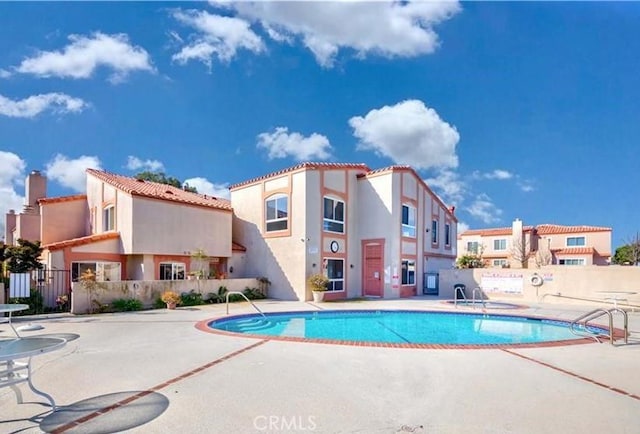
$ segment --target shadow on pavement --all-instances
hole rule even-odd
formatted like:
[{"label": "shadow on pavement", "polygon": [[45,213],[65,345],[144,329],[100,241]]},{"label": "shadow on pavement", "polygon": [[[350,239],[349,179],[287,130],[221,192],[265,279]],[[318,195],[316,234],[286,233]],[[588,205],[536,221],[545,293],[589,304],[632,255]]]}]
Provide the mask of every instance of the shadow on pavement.
[{"label": "shadow on pavement", "polygon": [[128,391],[97,396],[65,406],[58,407],[57,411],[43,418],[39,428],[45,432],[84,433],[98,434],[117,433],[146,424],[160,415],[166,410],[169,404],[168,398],[161,394],[154,392]]}]

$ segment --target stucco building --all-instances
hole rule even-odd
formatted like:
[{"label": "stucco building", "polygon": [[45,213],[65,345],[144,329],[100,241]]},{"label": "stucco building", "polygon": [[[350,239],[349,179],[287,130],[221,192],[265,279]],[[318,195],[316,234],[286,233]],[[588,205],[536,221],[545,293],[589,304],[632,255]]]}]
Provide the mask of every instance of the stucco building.
[{"label": "stucco building", "polygon": [[459,256],[470,253],[480,255],[484,261],[485,266],[496,267],[515,267],[545,265],[609,265],[611,257],[611,239],[612,229],[608,227],[586,226],[567,226],[552,224],[543,224],[535,226],[524,226],[521,220],[517,219],[508,227],[468,230],[460,234],[457,241],[457,251]]},{"label": "stucco building", "polygon": [[[247,274],[268,276],[272,283],[270,292],[274,298],[308,300],[312,297],[305,280],[310,274],[323,273],[329,277],[330,285],[324,299],[338,299],[371,296],[390,298],[411,296],[423,292],[429,272],[435,274],[440,268],[451,268],[456,256],[456,232],[457,220],[452,209],[448,208],[430,189],[410,166],[393,166],[373,171],[363,164],[323,163],[304,163],[284,170],[231,186],[231,201],[234,210],[233,233],[235,239],[247,248]],[[437,285],[437,277],[428,280]]]}]

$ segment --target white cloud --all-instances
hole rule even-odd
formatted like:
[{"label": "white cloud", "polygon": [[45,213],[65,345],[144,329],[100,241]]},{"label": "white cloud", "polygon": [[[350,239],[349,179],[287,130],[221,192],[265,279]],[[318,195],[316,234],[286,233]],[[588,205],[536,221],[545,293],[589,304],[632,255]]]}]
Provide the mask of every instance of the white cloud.
[{"label": "white cloud", "polygon": [[506,170],[500,169],[496,169],[490,172],[482,173],[478,171],[474,171],[471,176],[476,179],[487,179],[506,180],[511,179],[516,175]]},{"label": "white cloud", "polygon": [[20,73],[31,74],[41,77],[55,77],[81,79],[91,77],[97,68],[101,66],[107,67],[113,71],[109,81],[116,83],[124,80],[130,72],[137,71],[155,72],[149,54],[141,47],[131,45],[128,36],[124,34],[108,35],[100,32],[96,32],[90,36],[76,35],[69,35],[70,44],[60,51],[40,52],[35,56],[24,60],[15,70]]},{"label": "white cloud", "polygon": [[257,147],[267,149],[269,159],[292,157],[297,161],[308,161],[313,159],[326,160],[331,157],[330,151],[332,148],[328,140],[325,136],[315,133],[305,137],[296,132],[289,133],[287,127],[277,127],[273,133],[262,133],[258,135],[258,142]]},{"label": "white cloud", "polygon": [[[212,60],[213,56],[222,62],[228,62],[235,57],[238,50],[243,49],[256,53],[260,53],[265,49],[262,39],[250,29],[250,23],[240,18],[211,14],[205,11],[187,10],[174,10],[172,16],[181,23],[194,29],[197,33],[190,38],[190,42],[177,53],[172,56],[173,60],[181,64],[194,60],[200,61],[211,69]],[[172,36],[175,41],[182,42],[182,38],[174,31]]]},{"label": "white cloud", "polygon": [[242,17],[261,24],[273,40],[279,42],[298,38],[314,55],[318,63],[326,67],[332,66],[339,51],[344,48],[354,50],[360,58],[368,54],[374,54],[386,57],[413,57],[434,52],[439,45],[438,37],[433,28],[437,24],[450,18],[462,9],[457,1],[431,2],[420,1],[414,2],[380,1],[369,2],[353,1],[304,1],[300,2],[214,2],[221,6],[234,10]]},{"label": "white cloud", "polygon": [[81,156],[75,159],[71,159],[58,153],[51,162],[47,163],[45,171],[47,178],[56,181],[62,185],[78,192],[82,192],[86,191],[86,169],[91,168],[101,170],[101,163],[97,156]]},{"label": "white cloud", "polygon": [[530,192],[535,190],[535,188],[532,181],[528,180],[518,181],[518,185],[522,192]]},{"label": "white cloud", "polygon": [[466,184],[459,176],[457,172],[450,170],[441,170],[433,177],[424,180],[426,184],[438,194],[446,204],[450,205],[461,206],[467,193],[467,188]]},{"label": "white cloud", "polygon": [[198,193],[216,197],[221,198],[230,199],[230,193],[228,189],[229,184],[216,184],[209,181],[205,178],[201,177],[195,177],[184,180],[184,184],[188,185],[197,189]]},{"label": "white cloud", "polygon": [[0,78],[8,78],[12,76],[11,72],[4,69],[0,68]]},{"label": "white cloud", "polygon": [[489,196],[483,193],[477,196],[471,205],[472,206],[467,207],[467,211],[474,217],[486,224],[491,224],[500,221],[500,217],[502,214],[502,209],[497,208]]},{"label": "white cloud", "polygon": [[154,172],[163,171],[164,167],[163,163],[157,160],[152,160],[148,159],[144,161],[137,157],[133,156],[128,156],[126,168],[133,171],[141,169],[150,171]]},{"label": "white cloud", "polygon": [[409,164],[418,169],[435,168],[455,168],[458,164],[458,158],[455,151],[460,137],[456,129],[441,119],[435,110],[425,106],[423,102],[418,100],[407,100],[392,106],[385,106],[379,109],[372,110],[363,117],[359,116],[353,117],[349,120],[349,124],[354,130],[354,134],[360,141],[356,149],[363,150],[373,150],[376,154],[391,158],[395,163]]},{"label": "white cloud", "polygon": [[458,222],[457,225],[457,234],[459,235],[465,232],[470,229],[469,225],[463,222]]},{"label": "white cloud", "polygon": [[60,93],[50,93],[45,94],[34,95],[21,100],[12,100],[4,96],[0,95],[0,115],[5,116],[19,118],[32,118],[46,111],[63,114],[68,113],[79,113],[90,105],[79,98],[74,98],[68,95]]},{"label": "white cloud", "polygon": [[14,209],[17,213],[21,212],[25,198],[17,193],[15,189],[15,185],[19,185],[23,182],[26,163],[17,155],[10,152],[0,151],[0,238],[3,238],[5,230],[5,215],[10,209]]}]

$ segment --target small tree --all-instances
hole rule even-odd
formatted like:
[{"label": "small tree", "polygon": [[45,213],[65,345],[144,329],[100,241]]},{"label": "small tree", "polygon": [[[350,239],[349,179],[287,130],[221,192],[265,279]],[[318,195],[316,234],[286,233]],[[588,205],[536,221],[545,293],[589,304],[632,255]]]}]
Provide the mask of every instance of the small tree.
[{"label": "small tree", "polygon": [[541,268],[539,267],[549,265],[552,263],[552,255],[550,250],[546,249],[542,250],[543,249],[539,249],[536,253],[534,258],[535,262],[537,268]]},{"label": "small tree", "polygon": [[531,258],[532,254],[530,243],[521,237],[513,237],[513,243],[511,249],[511,258],[516,262],[520,264],[521,268],[527,268],[529,259]]},{"label": "small tree", "polygon": [[163,172],[158,172],[144,171],[135,175],[136,179],[159,183],[173,186],[177,188],[183,189],[190,192],[197,193],[197,189],[188,185],[187,183],[183,184],[179,179],[170,176],[166,176]]},{"label": "small tree", "polygon": [[456,267],[462,269],[480,268],[484,268],[484,261],[481,255],[472,253],[468,253],[463,255],[457,259],[456,263]]},{"label": "small tree", "polygon": [[640,232],[637,232],[635,236],[627,239],[626,244],[617,248],[612,261],[614,264],[627,265],[636,265],[640,264]]},{"label": "small tree", "polygon": [[42,269],[44,265],[39,260],[43,250],[39,241],[33,242],[20,238],[17,246],[4,246],[3,258],[7,263],[7,268],[9,272],[16,273],[25,273],[33,270]]}]

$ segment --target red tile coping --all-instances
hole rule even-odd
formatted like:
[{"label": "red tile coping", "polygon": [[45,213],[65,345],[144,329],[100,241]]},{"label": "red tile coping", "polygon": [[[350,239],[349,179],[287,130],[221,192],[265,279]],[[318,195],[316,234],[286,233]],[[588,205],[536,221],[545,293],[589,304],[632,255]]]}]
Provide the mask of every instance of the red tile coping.
[{"label": "red tile coping", "polygon": [[42,198],[37,200],[38,204],[46,204],[59,203],[80,200],[87,200],[87,194],[78,194],[76,195],[64,196],[56,197]]},{"label": "red tile coping", "polygon": [[[237,316],[247,316],[245,315],[232,315],[228,317],[219,317],[203,320],[196,323],[195,327],[199,330],[204,332],[228,336],[256,339],[261,339],[267,341],[274,341],[297,342],[365,347],[393,348],[416,349],[464,349],[468,350],[479,349],[510,349],[554,347],[595,343],[595,340],[587,337],[567,340],[527,343],[499,344],[439,344],[417,343],[391,343],[325,339],[292,337],[230,332],[209,327],[209,323],[215,320]],[[522,317],[532,319],[567,322],[564,320],[542,317],[520,315]],[[622,330],[614,329],[614,336],[622,336]],[[516,317],[519,315],[508,315]]]},{"label": "red tile coping", "polygon": [[81,245],[90,244],[96,242],[120,238],[120,232],[104,232],[106,233],[96,234],[92,235],[48,244],[42,247],[51,251],[60,249],[68,247],[72,247]]},{"label": "red tile coping", "polygon": [[[535,226],[528,225],[523,227],[523,232],[529,232],[535,229],[538,235],[565,234],[577,233],[613,231],[611,227],[607,227],[589,226],[585,225],[575,226],[567,226],[552,224],[543,224]],[[463,236],[478,235],[487,236],[510,235],[512,234],[512,227],[502,227],[500,228],[492,228],[468,230],[458,236],[458,238]]]}]

